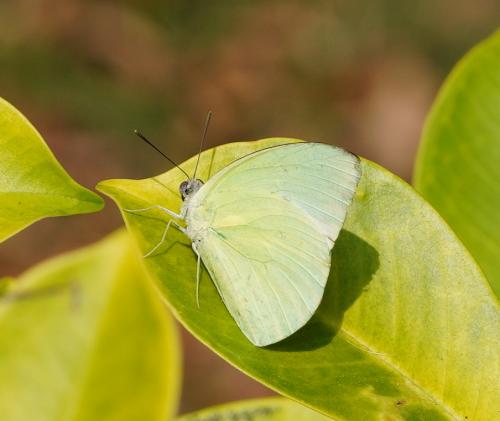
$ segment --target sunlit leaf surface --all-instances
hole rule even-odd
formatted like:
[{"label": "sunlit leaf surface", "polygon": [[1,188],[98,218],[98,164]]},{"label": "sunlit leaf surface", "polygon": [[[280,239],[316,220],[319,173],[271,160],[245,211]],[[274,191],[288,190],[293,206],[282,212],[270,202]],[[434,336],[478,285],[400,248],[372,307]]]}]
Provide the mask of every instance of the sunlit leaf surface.
[{"label": "sunlit leaf surface", "polygon": [[17,279],[16,285],[0,296],[0,420],[11,421],[70,421],[135,421],[140,420],[163,421],[176,412],[179,383],[179,347],[175,326],[159,299],[156,289],[144,272],[126,232],[120,232],[97,244],[43,263]]},{"label": "sunlit leaf surface", "polygon": [[[243,371],[283,394],[336,418],[356,420],[403,419],[494,419],[500,411],[499,363],[500,339],[498,303],[482,274],[463,246],[434,210],[404,182],[375,164],[362,160],[362,177],[345,225],[333,252],[333,266],[323,301],[313,319],[300,331],[281,343],[265,348],[254,347],[242,334],[224,306],[207,274],[203,274],[200,291],[200,309],[195,304],[196,260],[188,238],[173,228],[166,241],[151,257],[145,259],[148,270],[158,281],[163,293],[181,322],[204,343]],[[144,180],[110,180],[100,184],[99,189],[113,198],[122,209],[135,209],[160,204],[178,212],[181,202],[177,189],[184,176],[177,168],[156,177]],[[200,178],[205,179],[238,157],[261,148],[294,141],[290,139],[268,139],[263,141],[227,144],[202,154]],[[143,215],[122,212],[127,224],[144,253],[152,249],[162,236],[167,218],[161,211],[150,211]],[[194,170],[195,158],[181,165],[188,173]]]},{"label": "sunlit leaf surface", "polygon": [[440,92],[426,123],[415,171],[415,186],[438,211],[455,231],[482,268],[496,294],[500,297],[500,78],[500,30],[491,37],[477,46],[462,59],[450,75]]},{"label": "sunlit leaf surface", "polygon": [[65,171],[57,161],[37,131],[25,117],[9,103],[0,98],[0,241],[5,240],[27,226],[45,217],[94,212],[102,208],[103,202],[100,197],[76,183]]},{"label": "sunlit leaf surface", "polygon": [[281,398],[265,398],[238,402],[217,406],[199,411],[179,417],[176,421],[236,421],[240,420],[251,421],[326,421],[331,419],[325,416],[287,399]]}]

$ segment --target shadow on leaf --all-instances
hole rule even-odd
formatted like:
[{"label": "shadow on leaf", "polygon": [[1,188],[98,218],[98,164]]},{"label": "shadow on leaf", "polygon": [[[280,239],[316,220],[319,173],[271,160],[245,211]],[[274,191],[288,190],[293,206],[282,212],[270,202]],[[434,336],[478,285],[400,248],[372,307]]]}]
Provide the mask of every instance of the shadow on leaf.
[{"label": "shadow on leaf", "polygon": [[379,266],[379,255],[375,248],[356,235],[343,229],[338,238],[332,253],[332,264],[323,299],[315,314],[307,324],[297,332],[285,340],[267,347],[270,350],[294,352],[292,351],[304,351],[317,349],[327,345],[335,336],[341,325],[344,314],[368,286]]}]

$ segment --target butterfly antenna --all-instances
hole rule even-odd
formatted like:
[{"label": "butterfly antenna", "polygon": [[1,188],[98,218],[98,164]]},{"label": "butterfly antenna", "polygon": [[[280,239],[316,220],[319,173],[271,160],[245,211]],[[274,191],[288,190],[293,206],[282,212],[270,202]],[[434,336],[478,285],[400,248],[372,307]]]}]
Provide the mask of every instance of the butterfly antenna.
[{"label": "butterfly antenna", "polygon": [[210,121],[212,116],[212,111],[208,111],[206,118],[203,135],[202,138],[200,145],[199,151],[193,177],[194,180],[196,177],[198,167],[200,159],[200,157],[206,138]]},{"label": "butterfly antenna", "polygon": [[187,178],[190,179],[189,175],[176,163],[170,158],[165,154],[156,146],[143,135],[140,131],[134,129],[134,133],[142,140],[159,153],[171,163],[186,175]]}]

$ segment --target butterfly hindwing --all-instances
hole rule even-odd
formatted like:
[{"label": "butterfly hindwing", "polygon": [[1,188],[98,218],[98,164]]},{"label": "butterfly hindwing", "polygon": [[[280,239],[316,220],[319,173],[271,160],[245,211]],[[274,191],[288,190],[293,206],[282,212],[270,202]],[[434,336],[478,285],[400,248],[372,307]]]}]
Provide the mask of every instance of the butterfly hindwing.
[{"label": "butterfly hindwing", "polygon": [[[329,247],[326,241],[318,239],[314,230],[298,219],[279,216],[269,216],[269,220],[258,218],[253,219],[249,216],[249,223],[245,225],[218,228],[210,231],[205,240],[201,242],[199,251],[205,264],[216,284],[226,306],[242,330],[255,345],[264,345],[275,342],[290,335],[306,322],[313,314],[322,296],[330,264]],[[288,212],[293,214],[293,209],[289,208]],[[287,206],[278,208],[284,210]]]},{"label": "butterfly hindwing", "polygon": [[358,158],[342,149],[328,145],[313,143],[296,143],[266,149],[247,156],[230,164],[209,180],[197,193],[190,204],[189,219],[199,221],[207,228],[199,239],[197,249],[227,308],[243,332],[255,345],[264,346],[288,337],[308,321],[321,301],[330,269],[330,252],[339,233],[360,176]]}]

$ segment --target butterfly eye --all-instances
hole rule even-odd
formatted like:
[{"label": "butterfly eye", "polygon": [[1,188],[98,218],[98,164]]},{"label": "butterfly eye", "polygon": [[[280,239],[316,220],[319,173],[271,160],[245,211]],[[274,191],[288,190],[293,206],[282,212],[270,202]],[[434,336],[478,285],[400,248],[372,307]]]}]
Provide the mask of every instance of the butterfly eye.
[{"label": "butterfly eye", "polygon": [[185,199],[189,193],[190,188],[189,187],[189,183],[188,181],[184,181],[180,184],[179,189],[179,190],[182,200],[186,200]]}]

